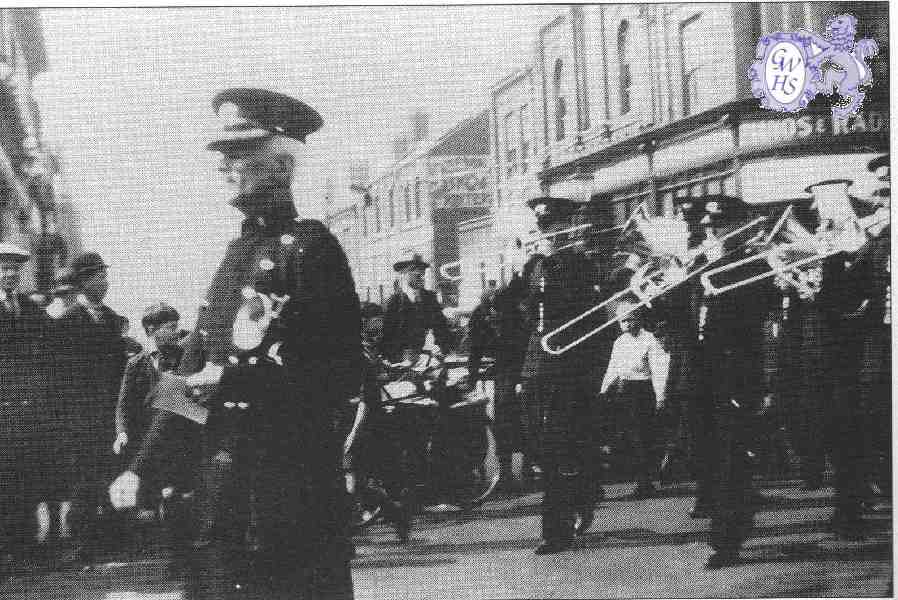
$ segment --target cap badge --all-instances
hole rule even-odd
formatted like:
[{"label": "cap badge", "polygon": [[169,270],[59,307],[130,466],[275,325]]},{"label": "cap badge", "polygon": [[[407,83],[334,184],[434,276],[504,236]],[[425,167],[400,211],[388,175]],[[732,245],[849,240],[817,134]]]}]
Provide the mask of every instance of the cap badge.
[{"label": "cap badge", "polygon": [[295,242],[295,237],[289,234],[285,234],[281,236],[280,240],[281,244],[286,245],[291,245]]},{"label": "cap badge", "polygon": [[267,258],[264,258],[259,261],[259,266],[262,270],[269,271],[273,269],[275,265],[273,261]]}]

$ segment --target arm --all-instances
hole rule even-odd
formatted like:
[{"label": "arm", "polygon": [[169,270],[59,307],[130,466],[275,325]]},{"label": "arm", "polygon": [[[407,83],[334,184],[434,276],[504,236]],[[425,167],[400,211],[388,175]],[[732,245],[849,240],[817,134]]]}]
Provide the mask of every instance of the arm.
[{"label": "arm", "polygon": [[468,334],[470,341],[470,353],[468,361],[469,384],[473,387],[479,379],[480,364],[482,359],[484,342],[482,314],[479,308],[474,311],[468,326]]},{"label": "arm", "polygon": [[652,383],[656,398],[656,406],[659,410],[664,407],[666,399],[665,394],[670,362],[670,354],[665,350],[660,342],[653,334],[648,334],[651,336],[648,351],[648,360],[650,368]]},{"label": "arm", "polygon": [[[137,361],[132,359],[127,364],[121,384],[115,411],[115,429],[117,438],[124,434],[126,437],[131,428],[136,410],[136,405],[140,400],[136,398],[135,388],[136,384]],[[127,444],[127,436],[122,444],[123,445]]]},{"label": "arm", "polygon": [[613,347],[610,360],[600,389],[600,394],[607,394],[609,389],[619,379],[619,360],[618,341],[616,340]]}]

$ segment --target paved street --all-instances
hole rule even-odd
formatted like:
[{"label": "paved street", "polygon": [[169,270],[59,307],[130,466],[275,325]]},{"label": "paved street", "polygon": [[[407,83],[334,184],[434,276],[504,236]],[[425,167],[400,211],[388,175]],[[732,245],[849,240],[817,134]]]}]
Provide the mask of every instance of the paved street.
[{"label": "paved street", "polygon": [[[356,538],[358,555],[353,565],[357,599],[693,597],[742,597],[889,596],[892,578],[891,506],[884,506],[866,518],[870,533],[864,541],[842,541],[826,531],[825,521],[832,513],[832,490],[802,491],[794,481],[762,487],[765,502],[755,520],[754,533],[743,549],[743,565],[710,572],[702,567],[711,551],[704,541],[708,521],[694,521],[687,516],[693,500],[687,486],[669,489],[659,498],[637,501],[624,499],[632,487],[624,485],[609,486],[609,499],[601,506],[591,532],[579,540],[574,550],[551,556],[535,556],[532,551],[539,539],[538,494],[495,500],[466,515],[431,512],[416,520],[410,544],[399,545],[389,527],[377,524]],[[0,595],[11,600],[30,598],[121,600],[176,600],[182,597],[180,581],[169,576],[166,560],[146,549],[143,556],[132,556],[120,563],[107,563],[79,573],[59,571],[47,575],[16,578],[0,590]]]}]

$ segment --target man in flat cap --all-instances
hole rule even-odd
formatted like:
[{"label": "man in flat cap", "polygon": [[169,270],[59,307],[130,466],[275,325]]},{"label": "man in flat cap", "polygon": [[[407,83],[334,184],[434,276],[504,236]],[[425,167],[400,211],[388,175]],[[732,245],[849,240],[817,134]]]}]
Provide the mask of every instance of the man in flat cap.
[{"label": "man in flat cap", "polygon": [[207,147],[222,155],[221,170],[236,192],[230,203],[245,215],[240,235],[231,241],[206,295],[207,307],[200,313],[198,329],[204,333],[206,366],[188,379],[188,389],[209,393],[203,482],[199,500],[200,530],[190,564],[187,593],[190,598],[351,598],[353,594],[349,563],[352,551],[348,533],[349,511],[341,470],[342,441],[333,427],[335,412],[359,390],[362,372],[361,325],[359,302],[346,256],[336,238],[317,220],[299,219],[290,188],[302,142],[324,123],[310,106],[284,95],[260,89],[237,88],[220,92],[212,102],[218,116],[229,119],[222,134]]},{"label": "man in flat cap", "polygon": [[432,330],[436,345],[443,349],[448,349],[451,339],[448,323],[441,309],[435,293],[425,288],[425,272],[430,266],[417,252],[395,263],[393,268],[399,275],[400,290],[390,297],[386,304],[382,347],[385,355],[392,361],[415,360],[424,346],[427,332]]},{"label": "man in flat cap", "polygon": [[594,265],[575,245],[555,253],[554,249],[569,245],[567,238],[557,232],[568,227],[576,205],[567,198],[540,196],[527,202],[535,214],[540,232],[546,235],[548,255],[536,264],[530,282],[530,293],[526,303],[530,338],[521,374],[523,391],[526,395],[528,434],[536,440],[537,451],[536,462],[542,467],[545,490],[542,506],[542,543],[536,550],[537,554],[557,553],[570,548],[575,532],[584,533],[592,523],[594,496],[587,453],[592,441],[590,399],[592,369],[600,362],[594,342],[582,344],[561,355],[548,354],[542,345],[542,338],[554,329],[594,305]]},{"label": "man in flat cap", "polygon": [[44,414],[47,382],[49,378],[46,349],[43,345],[47,331],[48,319],[40,306],[20,291],[20,270],[30,257],[30,253],[10,243],[0,243],[0,356],[0,551],[3,555],[0,565],[0,578],[10,565],[9,558],[22,559],[25,551],[36,541],[45,542],[49,523],[44,504],[39,528],[34,528],[36,506],[44,499],[47,482],[44,465],[51,460],[43,446],[44,424],[52,415]]},{"label": "man in flat cap", "polygon": [[74,562],[89,562],[95,558],[103,543],[98,516],[105,503],[105,485],[114,472],[114,464],[108,441],[114,430],[114,420],[118,391],[126,360],[125,346],[122,334],[124,318],[103,303],[108,290],[107,265],[97,252],[85,252],[76,257],[70,266],[70,282],[78,291],[76,302],[63,311],[54,324],[58,375],[54,380],[54,392],[66,429],[60,432],[65,449],[64,458],[71,463],[61,476],[71,491],[72,506],[70,519],[77,542],[73,552],[67,558]]}]

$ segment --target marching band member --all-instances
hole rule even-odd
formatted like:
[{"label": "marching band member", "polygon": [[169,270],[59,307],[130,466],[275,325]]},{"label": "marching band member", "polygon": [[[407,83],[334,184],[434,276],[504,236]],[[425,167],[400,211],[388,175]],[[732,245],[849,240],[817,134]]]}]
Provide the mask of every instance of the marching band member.
[{"label": "marching band member", "polygon": [[[591,376],[596,360],[594,344],[585,344],[560,356],[549,355],[541,346],[541,338],[550,330],[591,305],[593,298],[593,265],[581,252],[571,249],[551,254],[536,263],[531,280],[531,293],[527,304],[530,339],[522,370],[522,385],[528,406],[528,430],[536,436],[538,447],[537,463],[542,467],[545,489],[542,505],[542,543],[536,550],[537,554],[558,553],[571,547],[575,531],[583,534],[592,522],[594,501],[586,453],[591,445]],[[537,197],[527,203],[536,214],[540,232],[549,233],[563,229],[574,210],[574,203],[567,198]],[[548,247],[566,245],[562,235],[548,237]]]}]

